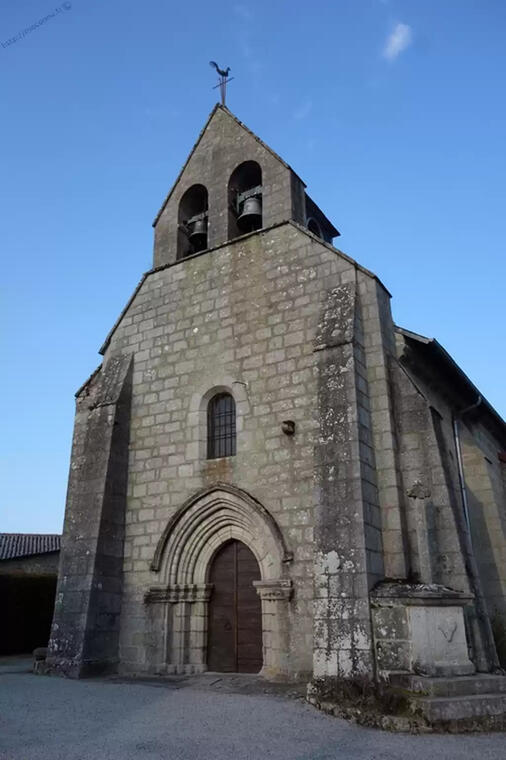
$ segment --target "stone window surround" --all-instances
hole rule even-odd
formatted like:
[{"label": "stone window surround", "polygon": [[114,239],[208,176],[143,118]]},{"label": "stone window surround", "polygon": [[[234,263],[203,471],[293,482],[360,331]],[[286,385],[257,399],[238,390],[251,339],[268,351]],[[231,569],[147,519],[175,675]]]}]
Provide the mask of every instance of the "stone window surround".
[{"label": "stone window surround", "polygon": [[216,395],[222,393],[229,393],[234,400],[236,411],[236,453],[241,453],[241,433],[244,429],[245,419],[250,412],[250,405],[247,393],[247,384],[228,375],[213,378],[214,383],[211,387],[208,381],[201,383],[197,391],[191,396],[186,425],[190,439],[193,443],[187,457],[189,461],[193,459],[201,462],[207,460],[207,410],[209,401]]}]

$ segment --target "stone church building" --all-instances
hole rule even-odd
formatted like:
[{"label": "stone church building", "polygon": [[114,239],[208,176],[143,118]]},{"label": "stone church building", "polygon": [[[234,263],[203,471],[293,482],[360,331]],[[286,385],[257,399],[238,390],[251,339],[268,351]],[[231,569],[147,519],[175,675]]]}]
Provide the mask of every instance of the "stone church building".
[{"label": "stone church building", "polygon": [[334,680],[380,680],[399,676],[454,677],[493,672],[506,663],[506,424],[438,342],[394,325],[388,291],[378,277],[332,245],[338,230],[310,198],[300,177],[225,107],[217,105],[154,221],[154,260],[102,345],[103,362],[78,393],[59,581],[46,669],[74,677],[114,670],[125,673],[259,672],[267,677],[304,678],[316,685]]}]

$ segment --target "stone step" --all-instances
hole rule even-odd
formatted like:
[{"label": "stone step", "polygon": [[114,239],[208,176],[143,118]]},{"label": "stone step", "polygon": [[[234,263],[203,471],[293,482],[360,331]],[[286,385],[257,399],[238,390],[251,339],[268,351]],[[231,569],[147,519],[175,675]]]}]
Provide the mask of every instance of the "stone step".
[{"label": "stone step", "polygon": [[391,675],[390,681],[393,686],[418,694],[436,697],[456,697],[489,694],[506,694],[506,677],[501,675],[479,674],[470,676],[438,677],[430,677],[405,674]]},{"label": "stone step", "polygon": [[481,719],[493,716],[506,716],[506,693],[486,693],[465,696],[443,697],[412,697],[411,702],[411,709],[416,713],[422,716],[432,723],[442,721],[468,721],[472,719]]}]

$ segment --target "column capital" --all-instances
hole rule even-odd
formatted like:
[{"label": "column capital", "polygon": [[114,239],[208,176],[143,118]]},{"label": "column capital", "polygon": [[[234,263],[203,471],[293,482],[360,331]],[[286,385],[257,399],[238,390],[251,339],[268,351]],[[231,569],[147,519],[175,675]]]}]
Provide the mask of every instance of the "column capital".
[{"label": "column capital", "polygon": [[262,600],[271,601],[288,601],[291,597],[293,590],[292,580],[276,579],[275,580],[259,581],[254,581],[253,584]]},{"label": "column capital", "polygon": [[145,592],[144,599],[145,603],[173,603],[186,602],[190,603],[199,602],[208,602],[213,588],[213,584],[169,584],[167,585],[160,585],[152,586]]}]

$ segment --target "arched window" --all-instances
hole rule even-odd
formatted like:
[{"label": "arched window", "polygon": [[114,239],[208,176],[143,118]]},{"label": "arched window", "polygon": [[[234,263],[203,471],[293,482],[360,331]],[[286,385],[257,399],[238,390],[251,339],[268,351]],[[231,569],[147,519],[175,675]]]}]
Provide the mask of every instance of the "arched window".
[{"label": "arched window", "polygon": [[177,258],[179,259],[207,249],[208,245],[207,238],[208,214],[208,193],[205,186],[197,184],[192,186],[185,192],[180,201],[178,215],[178,245]]},{"label": "arched window", "polygon": [[228,188],[229,212],[229,221],[228,238],[232,239],[238,236],[262,228],[262,171],[260,165],[254,161],[245,161],[235,168],[230,177]]},{"label": "arched window", "polygon": [[232,456],[236,454],[236,416],[235,403],[233,397],[227,393],[219,393],[211,398],[208,404],[207,411],[207,459],[213,459],[223,457]]},{"label": "arched window", "polygon": [[313,218],[312,217],[308,219],[307,223],[307,227],[309,231],[318,237],[322,239],[323,239],[323,235],[320,226],[317,221]]}]

